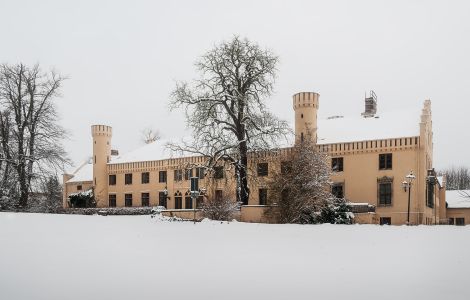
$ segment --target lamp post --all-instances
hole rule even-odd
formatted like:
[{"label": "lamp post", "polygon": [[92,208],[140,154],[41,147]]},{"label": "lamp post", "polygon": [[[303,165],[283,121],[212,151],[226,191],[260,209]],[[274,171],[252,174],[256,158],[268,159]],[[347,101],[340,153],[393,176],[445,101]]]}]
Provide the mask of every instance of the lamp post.
[{"label": "lamp post", "polygon": [[416,177],[417,176],[413,175],[413,171],[409,171],[411,172],[409,174],[405,176],[405,180],[402,184],[405,191],[405,193],[408,189],[408,201],[407,220],[407,225],[410,225],[410,212],[411,194],[412,182]]}]

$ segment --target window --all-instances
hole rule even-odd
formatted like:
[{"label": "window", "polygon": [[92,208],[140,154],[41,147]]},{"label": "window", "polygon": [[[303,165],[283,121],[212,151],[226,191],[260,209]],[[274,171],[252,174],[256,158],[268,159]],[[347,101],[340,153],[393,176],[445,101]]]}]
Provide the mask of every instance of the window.
[{"label": "window", "polygon": [[433,208],[434,206],[434,185],[430,182],[428,182],[427,185],[427,199],[426,204],[429,208]]},{"label": "window", "polygon": [[386,154],[379,154],[379,169],[382,170],[388,170],[392,169],[392,154],[390,153]]},{"label": "window", "polygon": [[216,179],[220,179],[224,178],[224,171],[223,166],[218,166],[214,167],[214,178]]},{"label": "window", "polygon": [[196,208],[200,209],[201,208],[202,208],[204,203],[203,198],[203,196],[198,196],[196,200]]},{"label": "window", "polygon": [[305,141],[304,140],[304,135],[302,131],[301,136],[301,142]]},{"label": "window", "polygon": [[186,196],[185,197],[185,209],[192,209],[193,207],[192,202],[193,202],[191,197],[188,195]]},{"label": "window", "polygon": [[465,219],[463,218],[456,218],[455,220],[456,222],[454,223],[458,226],[464,226],[465,224]]},{"label": "window", "polygon": [[281,163],[281,174],[285,175],[285,174],[289,173],[292,167],[292,163],[289,161],[284,161],[282,162]]},{"label": "window", "polygon": [[116,185],[116,175],[109,175],[109,185]]},{"label": "window", "polygon": [[187,169],[187,171],[186,169],[184,173],[185,175],[185,180],[189,180],[192,176],[193,178],[193,170],[191,169]]},{"label": "window", "polygon": [[391,225],[391,217],[380,217],[380,225]]},{"label": "window", "polygon": [[162,183],[166,183],[167,181],[167,171],[159,171],[159,182]]},{"label": "window", "polygon": [[132,183],[132,174],[125,174],[125,185],[131,185]]},{"label": "window", "polygon": [[223,191],[221,190],[216,190],[215,193],[215,200],[220,201],[223,199]]},{"label": "window", "polygon": [[142,193],[141,196],[142,206],[149,206],[149,193]]},{"label": "window", "polygon": [[448,222],[449,220],[449,225],[454,225],[454,218],[449,218],[449,219]]},{"label": "window", "polygon": [[258,163],[257,168],[258,177],[259,176],[268,176],[268,163]]},{"label": "window", "polygon": [[379,183],[379,205],[382,206],[388,206],[392,205],[392,184],[391,182],[388,182],[384,183]]},{"label": "window", "polygon": [[336,198],[344,198],[344,193],[343,184],[341,183],[337,183],[333,184],[331,192]]},{"label": "window", "polygon": [[174,180],[175,182],[180,181],[184,180],[183,179],[183,170],[174,170]]},{"label": "window", "polygon": [[125,206],[128,207],[132,207],[132,194],[125,194]]},{"label": "window", "polygon": [[82,189],[82,185],[77,185],[77,191],[81,191]]},{"label": "window", "polygon": [[343,157],[334,157],[336,158],[332,158],[332,171],[335,172],[342,172],[343,170]]},{"label": "window", "polygon": [[116,194],[109,194],[108,199],[109,197],[109,207],[116,207]]},{"label": "window", "polygon": [[204,172],[205,172],[205,168],[201,167],[197,167],[199,168],[196,168],[196,177],[200,178],[198,179],[203,179],[205,175]]},{"label": "window", "polygon": [[165,193],[166,192],[159,192],[159,206],[162,206],[166,208],[167,206],[167,197]]},{"label": "window", "polygon": [[175,193],[175,209],[182,209],[182,196],[180,192],[178,191],[179,192]]},{"label": "window", "polygon": [[259,189],[259,205],[267,205],[267,189],[263,188],[264,189]]},{"label": "window", "polygon": [[141,183],[144,184],[148,184],[149,182],[150,177],[149,172],[143,172],[141,175]]}]

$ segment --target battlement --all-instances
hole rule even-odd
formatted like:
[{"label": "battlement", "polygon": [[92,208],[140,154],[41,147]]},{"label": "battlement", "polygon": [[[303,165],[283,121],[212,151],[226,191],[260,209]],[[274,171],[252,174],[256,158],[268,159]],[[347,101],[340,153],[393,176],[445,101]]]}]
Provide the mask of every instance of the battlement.
[{"label": "battlement", "polygon": [[300,92],[293,95],[293,106],[294,110],[303,107],[313,107],[318,109],[319,107],[319,94],[314,92]]},{"label": "battlement", "polygon": [[92,136],[103,136],[112,137],[112,127],[105,125],[93,125],[92,124],[91,129]]}]

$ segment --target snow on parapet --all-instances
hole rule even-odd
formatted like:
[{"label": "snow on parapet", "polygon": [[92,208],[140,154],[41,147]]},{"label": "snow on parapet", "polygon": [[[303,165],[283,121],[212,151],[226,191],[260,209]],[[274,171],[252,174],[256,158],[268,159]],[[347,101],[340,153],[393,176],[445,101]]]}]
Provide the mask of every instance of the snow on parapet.
[{"label": "snow on parapet", "polygon": [[384,139],[419,136],[419,131],[420,113],[412,111],[400,111],[398,112],[389,112],[373,117],[365,118],[359,115],[355,116],[345,116],[322,119],[318,119],[318,144],[332,144],[337,143]]},{"label": "snow on parapet", "polygon": [[470,208],[470,190],[450,190],[446,191],[446,196],[447,208]]}]

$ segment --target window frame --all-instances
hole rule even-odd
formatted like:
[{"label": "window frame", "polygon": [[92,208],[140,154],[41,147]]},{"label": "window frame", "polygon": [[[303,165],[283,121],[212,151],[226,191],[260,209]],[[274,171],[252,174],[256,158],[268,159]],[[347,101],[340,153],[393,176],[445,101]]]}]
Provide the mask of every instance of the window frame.
[{"label": "window frame", "polygon": [[132,207],[133,205],[133,198],[132,193],[125,193],[124,197],[125,207]]},{"label": "window frame", "polygon": [[[148,192],[142,192],[141,195],[141,206],[144,207],[149,207],[150,205],[150,193]],[[145,194],[145,198],[144,196]],[[144,202],[145,200],[145,204]]]},{"label": "window frame", "polygon": [[125,180],[125,185],[132,185],[133,180],[132,176],[133,178],[132,174],[133,175],[132,173],[126,173],[125,175],[124,182]]},{"label": "window frame", "polygon": [[142,172],[141,175],[141,184],[149,184],[150,182],[150,172]]},{"label": "window frame", "polygon": [[269,166],[268,162],[261,162],[257,164],[257,176],[260,177],[265,177],[269,175]]},{"label": "window frame", "polygon": [[[108,177],[108,185],[111,186],[115,186],[117,182],[117,178],[116,174],[110,174]],[[110,179],[113,178],[113,180]]]},{"label": "window frame", "polygon": [[160,170],[159,173],[159,183],[166,183],[167,181],[167,171],[165,170]]},{"label": "window frame", "polygon": [[109,194],[108,197],[108,207],[116,207],[117,203],[117,198],[116,194]]},{"label": "window frame", "polygon": [[259,205],[267,205],[268,199],[268,189],[266,188],[259,188],[258,191],[258,201]]},{"label": "window frame", "polygon": [[383,153],[379,154],[379,170],[392,170],[393,168],[393,153]]},{"label": "window frame", "polygon": [[[333,183],[331,187],[331,194],[333,194],[336,198],[340,199],[344,199],[345,198],[344,183],[340,182],[338,183]],[[334,189],[336,189],[337,188],[341,188],[341,197],[338,197],[335,193]]]},{"label": "window frame", "polygon": [[214,173],[213,178],[216,179],[223,179],[225,177],[224,174],[225,176],[224,167],[222,166],[215,166],[214,169]]},{"label": "window frame", "polygon": [[[344,170],[344,157],[333,157],[331,161],[331,170],[334,172],[343,172]],[[335,167],[337,166],[338,166],[336,170]]]}]

